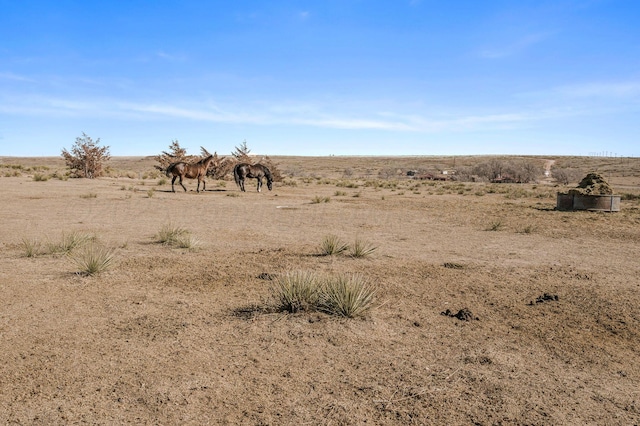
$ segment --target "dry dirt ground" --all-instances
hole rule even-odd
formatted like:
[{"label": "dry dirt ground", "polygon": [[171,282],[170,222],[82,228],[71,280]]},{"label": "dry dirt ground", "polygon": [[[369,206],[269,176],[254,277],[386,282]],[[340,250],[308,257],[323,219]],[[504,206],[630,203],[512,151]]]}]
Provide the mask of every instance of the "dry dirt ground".
[{"label": "dry dirt ground", "polygon": [[[326,158],[322,159],[278,158],[281,169],[292,176],[274,185],[274,191],[240,193],[233,182],[208,181],[208,192],[194,193],[195,181],[185,181],[190,192],[174,192],[158,178],[140,178],[154,167],[149,159],[114,159],[119,170],[131,170],[132,177],[37,181],[26,165],[18,176],[0,177],[0,424],[139,424],[356,425],[365,424],[532,425],[632,425],[640,423],[640,205],[638,198],[623,199],[620,213],[555,212],[555,187],[531,185],[378,180],[375,171],[381,167],[401,168],[421,160]],[[376,306],[365,318],[347,319],[314,312],[291,314],[272,310],[271,279],[295,269],[330,274],[361,273],[377,286]],[[27,257],[24,241],[41,241],[45,248],[73,232],[88,233],[115,250],[115,265],[98,276],[82,276],[69,256],[48,253]],[[378,247],[371,257],[317,256],[322,239],[332,233],[351,243],[358,237]],[[195,251],[157,244],[154,237],[165,223],[186,227],[201,244]],[[611,184],[640,194],[640,160],[633,159],[618,173],[615,163],[607,168]],[[0,159],[0,171],[14,170],[8,164],[60,164],[54,159]],[[455,317],[465,307],[471,315]]]}]

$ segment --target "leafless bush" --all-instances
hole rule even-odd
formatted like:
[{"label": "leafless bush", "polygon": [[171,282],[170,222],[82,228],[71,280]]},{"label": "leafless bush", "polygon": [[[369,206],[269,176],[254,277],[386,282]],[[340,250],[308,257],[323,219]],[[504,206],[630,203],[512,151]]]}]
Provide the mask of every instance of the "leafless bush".
[{"label": "leafless bush", "polygon": [[168,151],[163,151],[162,154],[155,156],[154,158],[159,164],[154,166],[155,168],[164,173],[170,164],[182,161],[190,162],[196,158],[193,156],[187,155],[186,149],[181,147],[177,139],[172,141]]},{"label": "leafless bush", "polygon": [[100,141],[99,137],[96,141],[83,132],[81,137],[77,137],[75,143],[70,152],[63,148],[61,156],[64,158],[66,164],[71,170],[72,174],[78,177],[88,178],[92,179],[101,175],[105,164],[110,159],[109,146],[102,147],[98,145]]},{"label": "leafless bush", "polygon": [[562,185],[567,185],[572,182],[577,182],[581,179],[581,174],[578,170],[574,169],[566,168],[552,168],[551,173],[552,177],[555,178],[558,183]]}]

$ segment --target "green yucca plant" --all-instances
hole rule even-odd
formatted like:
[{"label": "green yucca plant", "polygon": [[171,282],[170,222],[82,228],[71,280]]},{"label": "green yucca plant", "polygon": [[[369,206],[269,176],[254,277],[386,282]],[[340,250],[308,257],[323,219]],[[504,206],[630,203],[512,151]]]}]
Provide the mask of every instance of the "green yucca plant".
[{"label": "green yucca plant", "polygon": [[115,255],[115,250],[110,248],[95,244],[90,244],[70,257],[79,268],[79,272],[80,274],[92,276],[103,272],[112,266]]},{"label": "green yucca plant", "polygon": [[271,292],[276,302],[277,309],[293,313],[310,309],[314,309],[319,299],[319,294],[321,287],[320,282],[316,274],[306,271],[295,271],[286,273],[273,282],[271,288]]},{"label": "green yucca plant", "polygon": [[350,248],[349,255],[353,257],[358,258],[366,257],[372,254],[376,249],[377,251],[377,246],[374,246],[367,242],[357,238],[354,243]]},{"label": "green yucca plant", "polygon": [[345,243],[337,236],[332,234],[324,237],[321,243],[320,248],[320,254],[325,256],[328,255],[335,255],[343,253],[349,249],[349,245]]},{"label": "green yucca plant", "polygon": [[350,275],[341,275],[327,279],[324,284],[317,308],[329,314],[351,318],[362,316],[373,307],[373,302],[375,298],[376,290],[362,275],[356,274]]}]

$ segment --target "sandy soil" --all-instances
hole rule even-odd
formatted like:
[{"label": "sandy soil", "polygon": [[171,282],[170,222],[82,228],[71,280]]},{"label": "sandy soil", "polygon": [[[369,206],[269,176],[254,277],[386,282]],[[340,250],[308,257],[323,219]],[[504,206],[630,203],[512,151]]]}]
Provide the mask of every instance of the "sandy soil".
[{"label": "sandy soil", "polygon": [[[294,176],[264,193],[240,193],[233,182],[209,181],[207,193],[171,192],[156,179],[139,179],[152,163],[146,159],[120,159],[119,169],[131,168],[137,177],[35,181],[32,173],[0,178],[0,248],[0,424],[335,424],[630,425],[640,422],[640,201],[623,199],[620,213],[556,212],[553,186],[374,180],[377,168],[408,165],[360,157],[345,179],[344,159],[280,159],[279,166]],[[378,287],[376,306],[364,319],[343,319],[316,312],[293,314],[273,311],[269,279],[297,269],[332,274],[360,272]],[[101,243],[116,250],[115,266],[98,276],[82,276],[69,256],[50,254],[26,257],[24,241],[41,241],[44,248],[75,231],[94,235]],[[330,233],[350,242],[360,237],[378,247],[372,257],[318,256],[320,242]],[[201,242],[197,251],[156,244],[155,236],[164,224],[184,226]],[[609,181],[639,193],[638,159],[619,172],[609,166]],[[461,320],[452,315],[465,308],[473,315]],[[4,164],[28,161],[4,158]],[[326,196],[331,202],[312,202]],[[196,182],[185,182],[192,191]]]}]

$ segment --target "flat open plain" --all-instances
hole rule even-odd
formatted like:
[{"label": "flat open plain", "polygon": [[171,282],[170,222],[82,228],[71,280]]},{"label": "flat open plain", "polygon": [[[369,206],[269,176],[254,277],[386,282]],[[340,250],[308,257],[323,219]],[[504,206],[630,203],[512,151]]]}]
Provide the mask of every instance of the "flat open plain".
[{"label": "flat open plain", "polygon": [[[403,171],[415,168],[452,168],[481,159],[423,158],[273,157],[285,178],[270,192],[256,193],[253,180],[242,194],[233,181],[208,181],[206,193],[195,193],[195,181],[184,182],[190,192],[170,192],[170,184],[154,173],[152,158],[113,158],[111,178],[34,180],[34,176],[64,169],[61,158],[0,158],[0,424],[287,424],[358,425],[362,424],[537,425],[634,425],[640,418],[640,159],[555,158],[556,164],[569,164],[585,172],[599,169],[614,188],[625,195],[620,213],[555,211],[556,191],[566,189],[541,180],[539,184],[498,184],[408,180]],[[365,318],[347,319],[316,312],[289,314],[272,310],[271,279],[296,269],[322,274],[360,273],[378,287],[376,306]],[[82,276],[70,255],[48,253],[46,249],[74,232],[91,235],[100,243],[115,250],[114,266],[100,275]],[[378,247],[370,257],[318,256],[321,241],[331,233],[352,244],[357,238]],[[168,223],[188,229],[199,243],[194,251],[156,243],[156,234]],[[466,321],[441,314],[465,308],[478,318]],[[40,242],[43,252],[27,258],[24,242]],[[533,158],[542,167],[549,159]]]}]

